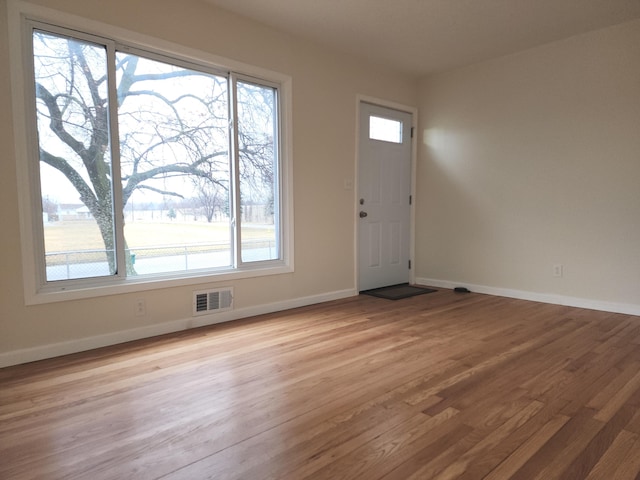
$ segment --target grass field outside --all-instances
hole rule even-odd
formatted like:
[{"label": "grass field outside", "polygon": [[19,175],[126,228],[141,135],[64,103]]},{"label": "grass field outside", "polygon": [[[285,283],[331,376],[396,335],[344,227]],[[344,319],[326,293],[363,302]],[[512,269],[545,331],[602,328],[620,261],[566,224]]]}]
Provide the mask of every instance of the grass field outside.
[{"label": "grass field outside", "polygon": [[[125,225],[125,236],[130,253],[141,258],[159,257],[183,254],[207,253],[211,252],[229,250],[230,246],[230,228],[228,224],[222,223],[187,222],[130,222]],[[104,244],[96,223],[92,220],[73,220],[46,224],[44,228],[45,248],[48,256],[47,265],[59,265],[65,263],[104,262],[106,257]],[[272,248],[275,244],[274,227],[270,225],[243,225],[242,234],[243,244],[250,243],[256,247]]]},{"label": "grass field outside", "polygon": [[[130,248],[146,248],[190,244],[208,244],[224,242],[228,242],[230,237],[230,227],[226,224],[221,223],[173,222],[137,222],[125,224],[125,237]],[[85,221],[71,221],[50,223],[44,226],[45,243],[47,252],[74,251],[85,250],[104,249],[104,244],[97,225],[93,220]],[[274,226],[256,226],[243,226],[242,235],[244,240],[251,240],[272,239],[274,235]]]}]

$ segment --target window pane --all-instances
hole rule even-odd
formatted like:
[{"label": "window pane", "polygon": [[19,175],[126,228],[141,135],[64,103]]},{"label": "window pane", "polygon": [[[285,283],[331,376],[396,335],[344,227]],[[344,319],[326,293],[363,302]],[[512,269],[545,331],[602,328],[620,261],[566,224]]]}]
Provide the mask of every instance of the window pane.
[{"label": "window pane", "polygon": [[370,116],[369,135],[369,139],[378,140],[396,143],[402,143],[402,122],[400,121],[374,116]]},{"label": "window pane", "polygon": [[128,275],[158,274],[199,269],[232,266],[232,254],[229,183],[230,175],[228,99],[228,78],[180,67],[130,54],[117,53],[118,116],[121,170],[123,189],[125,248]]},{"label": "window pane", "polygon": [[116,274],[111,165],[108,124],[108,95],[106,81],[106,51],[104,47],[70,38],[34,31],[33,36],[34,69],[36,92],[37,122],[40,156],[40,173],[46,273],[47,281],[104,276]]},{"label": "window pane", "polygon": [[277,90],[270,87],[243,82],[237,82],[238,144],[241,221],[241,261],[248,262],[271,260],[280,258],[279,233],[277,227],[277,214],[279,207],[279,201],[277,159]]}]

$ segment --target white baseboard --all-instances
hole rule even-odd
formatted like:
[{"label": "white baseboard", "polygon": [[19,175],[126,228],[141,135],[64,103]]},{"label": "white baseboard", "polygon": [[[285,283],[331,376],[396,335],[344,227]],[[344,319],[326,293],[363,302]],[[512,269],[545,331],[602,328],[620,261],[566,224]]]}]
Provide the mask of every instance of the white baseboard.
[{"label": "white baseboard", "polygon": [[593,300],[577,297],[564,296],[555,294],[548,294],[478,285],[461,282],[455,282],[444,280],[425,278],[416,278],[416,284],[451,289],[458,287],[465,287],[472,292],[518,299],[534,301],[559,305],[603,311],[617,313],[640,316],[640,305]]},{"label": "white baseboard", "polygon": [[35,347],[0,353],[0,368],[69,354],[165,334],[259,315],[350,297],[358,294],[356,289],[348,289],[316,295],[227,311],[220,313],[188,318],[132,329]]},{"label": "white baseboard", "polygon": [[[126,342],[229,321],[350,297],[359,294],[354,288],[299,298],[196,317],[191,317],[149,326],[52,344],[0,353],[0,368],[79,352]],[[427,278],[415,278],[415,284],[451,289],[458,286],[468,288],[471,292],[574,307],[640,316],[640,305],[598,301],[582,298],[509,289]]]}]

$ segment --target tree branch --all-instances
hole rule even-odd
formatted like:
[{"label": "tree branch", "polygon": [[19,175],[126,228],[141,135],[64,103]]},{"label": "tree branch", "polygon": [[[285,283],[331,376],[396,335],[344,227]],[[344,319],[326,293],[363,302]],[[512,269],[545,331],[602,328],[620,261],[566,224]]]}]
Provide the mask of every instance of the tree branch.
[{"label": "tree branch", "polygon": [[90,210],[97,205],[97,200],[91,188],[73,167],[63,158],[53,155],[40,147],[40,160],[63,173],[78,192],[82,201]]},{"label": "tree branch", "polygon": [[[147,190],[164,195],[169,196],[175,196],[180,198],[184,198],[184,196],[175,192],[168,191],[160,189],[147,185],[139,185],[136,189],[143,190]],[[128,196],[127,199],[128,201]]]},{"label": "tree branch", "polygon": [[86,149],[83,143],[75,139],[71,134],[66,131],[62,117],[62,113],[59,108],[56,101],[56,96],[52,95],[42,84],[36,82],[36,97],[41,100],[42,100],[49,112],[50,120],[50,128],[62,141],[70,147],[83,159],[86,153]]}]

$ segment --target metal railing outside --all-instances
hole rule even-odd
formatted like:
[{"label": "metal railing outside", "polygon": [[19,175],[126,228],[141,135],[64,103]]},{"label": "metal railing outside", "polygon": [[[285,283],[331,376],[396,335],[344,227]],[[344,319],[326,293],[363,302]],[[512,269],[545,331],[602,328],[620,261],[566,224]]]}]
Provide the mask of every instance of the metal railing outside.
[{"label": "metal railing outside", "polygon": [[[127,251],[134,271],[138,274],[168,273],[198,269],[231,266],[231,246],[227,241],[221,243],[178,245],[132,248]],[[48,281],[85,278],[107,276],[111,274],[109,270],[109,255],[114,255],[113,251],[94,249],[90,250],[53,252],[46,253],[45,258]],[[250,261],[268,260],[277,258],[277,245],[273,239],[256,239],[242,243],[243,261]]]}]

